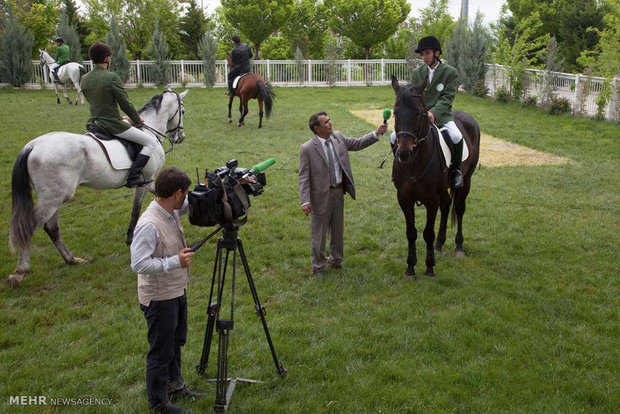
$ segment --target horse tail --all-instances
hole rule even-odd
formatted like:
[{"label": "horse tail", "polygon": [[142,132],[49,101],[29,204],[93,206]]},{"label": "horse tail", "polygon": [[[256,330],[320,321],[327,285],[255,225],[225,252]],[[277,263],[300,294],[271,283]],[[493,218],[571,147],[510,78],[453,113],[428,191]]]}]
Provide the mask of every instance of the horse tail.
[{"label": "horse tail", "polygon": [[9,240],[11,249],[13,252],[22,250],[28,247],[35,229],[36,222],[34,214],[31,180],[29,175],[27,161],[33,147],[29,146],[22,149],[19,153],[15,162],[12,174],[12,216],[10,225]]},{"label": "horse tail", "polygon": [[87,73],[85,67],[83,65],[79,65],[79,70],[80,74],[79,79],[81,80],[82,77]]},{"label": "horse tail", "polygon": [[260,89],[265,105],[265,109],[266,117],[269,118],[271,113],[273,104],[273,100],[276,96],[276,95],[272,88],[259,80],[257,83]]}]

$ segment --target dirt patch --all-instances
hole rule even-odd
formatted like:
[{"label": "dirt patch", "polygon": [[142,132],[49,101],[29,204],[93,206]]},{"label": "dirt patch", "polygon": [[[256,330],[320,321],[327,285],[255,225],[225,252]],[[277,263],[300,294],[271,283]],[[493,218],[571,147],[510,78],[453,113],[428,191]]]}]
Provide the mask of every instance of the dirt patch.
[{"label": "dirt patch", "polygon": [[[485,133],[481,133],[481,147],[479,164],[486,167],[509,166],[518,166],[552,164],[562,164],[572,162],[569,159],[547,153],[534,150],[523,146],[499,139]],[[378,110],[358,110],[356,111],[350,111],[353,115],[374,125],[377,125],[383,121],[382,116],[382,111]],[[389,130],[393,130],[393,118],[388,121]]]}]

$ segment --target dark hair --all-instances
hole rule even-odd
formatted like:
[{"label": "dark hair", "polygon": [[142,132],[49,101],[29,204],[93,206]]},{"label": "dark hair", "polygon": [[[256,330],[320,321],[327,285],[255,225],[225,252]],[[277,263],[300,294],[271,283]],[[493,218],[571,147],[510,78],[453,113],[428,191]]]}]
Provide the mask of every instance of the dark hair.
[{"label": "dark hair", "polygon": [[309,122],[309,127],[311,131],[315,134],[317,133],[314,129],[315,127],[320,126],[320,122],[317,118],[322,115],[327,116],[327,112],[325,111],[321,111],[319,112],[314,114],[310,117]]},{"label": "dark hair", "polygon": [[55,40],[55,42],[57,42],[64,43],[64,39],[61,37],[57,37]]},{"label": "dark hair", "polygon": [[186,191],[189,187],[191,183],[191,180],[185,172],[175,167],[169,167],[160,172],[156,179],[155,186],[155,193],[157,197],[164,198],[170,197],[178,190]]},{"label": "dark hair", "polygon": [[112,55],[112,51],[109,46],[103,43],[98,42],[92,45],[89,49],[89,56],[93,63],[98,64],[104,63],[104,62],[107,57]]},{"label": "dark hair", "polygon": [[239,44],[240,42],[241,41],[239,36],[235,35],[234,34],[231,38],[231,39],[234,43]]}]

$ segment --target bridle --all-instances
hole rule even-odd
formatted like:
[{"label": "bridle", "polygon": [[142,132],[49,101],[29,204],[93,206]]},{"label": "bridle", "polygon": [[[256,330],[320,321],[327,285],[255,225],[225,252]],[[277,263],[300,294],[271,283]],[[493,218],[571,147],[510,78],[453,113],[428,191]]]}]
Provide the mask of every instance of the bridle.
[{"label": "bridle", "polygon": [[178,123],[176,127],[172,129],[168,129],[165,134],[143,123],[143,128],[144,128],[152,132],[157,138],[160,144],[163,146],[163,140],[167,138],[171,144],[171,148],[164,153],[166,154],[170,152],[174,149],[174,144],[175,142],[172,137],[174,132],[175,134],[176,132],[177,140],[180,133],[184,132],[183,121],[184,106],[179,94],[171,90],[166,90],[162,93],[171,93],[175,94],[178,104],[177,109],[173,115],[167,120],[167,126],[178,114],[179,118]]},{"label": "bridle", "polygon": [[[431,129],[431,121],[426,122],[427,127],[427,131],[423,136],[420,131],[414,132],[401,130],[396,133],[397,138],[401,136],[405,136],[413,139],[413,149],[417,148],[421,143],[428,139]],[[421,117],[428,118],[428,115],[424,107],[421,113]],[[422,98],[422,96],[418,94],[413,94],[410,96]]]}]

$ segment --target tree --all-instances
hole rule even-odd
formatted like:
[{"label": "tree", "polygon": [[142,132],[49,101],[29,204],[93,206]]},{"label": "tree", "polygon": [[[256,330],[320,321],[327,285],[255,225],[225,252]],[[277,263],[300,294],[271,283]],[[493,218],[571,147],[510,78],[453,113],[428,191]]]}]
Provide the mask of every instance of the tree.
[{"label": "tree", "polygon": [[403,59],[406,55],[409,45],[413,36],[413,32],[410,30],[405,28],[401,28],[396,34],[395,36],[391,36],[385,43],[383,49],[383,57],[389,59]]},{"label": "tree", "polygon": [[330,28],[339,34],[347,37],[360,47],[364,48],[366,60],[368,59],[371,47],[385,41],[397,31],[399,25],[405,21],[410,10],[410,6],[406,0],[325,0],[325,5],[330,16],[329,21]]},{"label": "tree", "polygon": [[292,50],[288,40],[281,36],[271,36],[263,42],[261,47],[262,51],[262,58],[266,59],[277,60],[289,60],[294,58],[294,54]]},{"label": "tree", "polygon": [[87,39],[90,33],[87,25],[83,18],[78,14],[79,7],[76,5],[74,0],[63,0],[62,2],[64,11],[67,15],[68,19],[70,25],[74,26],[77,32],[79,39],[81,47],[81,56],[88,56],[88,50],[90,46]]},{"label": "tree", "polygon": [[70,23],[69,17],[64,8],[61,12],[61,16],[59,24],[57,30],[57,35],[63,38],[64,42],[70,49],[71,54],[70,58],[72,62],[82,63],[81,48],[80,40],[75,26]]},{"label": "tree", "polygon": [[111,49],[113,53],[113,57],[111,60],[110,70],[116,73],[121,79],[124,84],[129,80],[130,72],[129,62],[125,42],[119,28],[116,18],[111,15],[109,30],[105,38],[105,42]]},{"label": "tree", "polygon": [[203,61],[204,73],[204,82],[207,87],[212,87],[215,83],[215,72],[216,68],[215,64],[218,45],[216,40],[208,29],[204,34],[198,45],[198,49],[197,50],[198,54]]},{"label": "tree", "polygon": [[183,45],[185,58],[196,59],[198,56],[198,46],[208,28],[208,20],[201,9],[197,5],[196,0],[189,0],[186,14],[181,18],[179,27],[180,33],[180,39]]},{"label": "tree", "polygon": [[602,4],[596,0],[570,0],[564,5],[559,14],[559,29],[557,33],[559,48],[559,53],[564,63],[564,70],[572,72],[581,72],[586,68],[579,64],[577,60],[583,50],[594,50],[599,41],[599,34],[604,25],[603,21],[604,11]]},{"label": "tree", "polygon": [[543,58],[545,62],[545,69],[543,77],[543,84],[541,94],[541,99],[540,103],[543,108],[547,108],[551,103],[555,95],[556,87],[553,81],[554,73],[561,71],[561,63],[559,57],[559,47],[555,37],[550,37],[545,54]]},{"label": "tree", "polygon": [[487,90],[485,85],[486,69],[486,55],[488,51],[490,42],[490,37],[483,24],[482,18],[482,14],[477,13],[475,20],[470,30],[465,21],[461,21],[455,30],[453,38],[447,42],[446,48],[450,57],[450,62],[454,64],[459,74],[459,81],[468,93],[478,96],[486,96]]},{"label": "tree", "polygon": [[5,30],[0,36],[0,78],[3,82],[7,82],[14,86],[20,86],[29,81],[31,76],[32,68],[31,56],[34,39],[33,35],[27,31],[23,25],[11,14],[10,14],[5,24]]},{"label": "tree", "polygon": [[248,39],[254,46],[256,53],[255,58],[260,59],[260,50],[262,42],[277,30],[283,27],[290,19],[294,9],[295,0],[222,0],[222,8],[225,17],[232,27],[240,32],[243,37]]},{"label": "tree", "polygon": [[282,34],[289,43],[292,51],[299,47],[302,54],[310,59],[322,59],[325,54],[328,30],[326,11],[323,3],[316,0],[297,0],[294,12],[289,22],[282,29]]},{"label": "tree", "polygon": [[421,15],[419,22],[414,21],[414,26],[419,26],[420,37],[431,36],[435,36],[439,41],[444,46],[449,37],[450,38],[457,23],[455,23],[449,13],[448,6],[448,0],[431,0],[428,7],[425,8],[420,11]]},{"label": "tree", "polygon": [[38,49],[45,49],[50,43],[54,36],[56,23],[58,18],[57,2],[50,0],[43,0],[35,3],[28,1],[19,1],[13,0],[12,3],[13,16],[22,24],[27,31],[33,35],[34,43],[31,57],[38,56]]},{"label": "tree", "polygon": [[159,24],[156,20],[154,29],[153,31],[152,40],[147,50],[147,52],[155,62],[150,67],[153,78],[153,80],[157,86],[164,86],[168,84],[170,72],[170,63],[168,51],[169,51],[168,44],[162,32],[159,28]]}]

